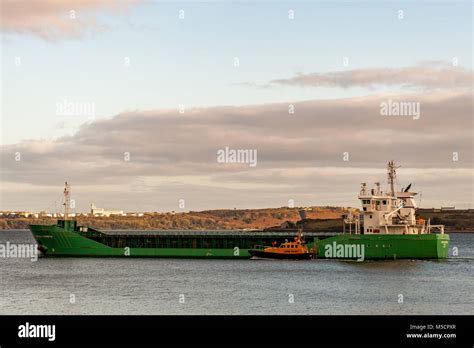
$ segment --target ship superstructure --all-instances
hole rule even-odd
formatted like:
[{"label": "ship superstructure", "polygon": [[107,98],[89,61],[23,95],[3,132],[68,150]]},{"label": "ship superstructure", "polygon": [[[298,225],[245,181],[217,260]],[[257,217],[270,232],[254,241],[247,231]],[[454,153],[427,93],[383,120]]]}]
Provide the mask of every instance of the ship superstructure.
[{"label": "ship superstructure", "polygon": [[[415,197],[417,193],[410,191],[411,183],[399,192],[395,192],[396,168],[394,161],[390,161],[387,166],[388,174],[388,183],[390,187],[390,192],[384,192],[381,190],[380,183],[376,182],[374,188],[368,189],[366,183],[362,183],[361,189],[358,197],[362,204],[361,217],[363,224],[363,234],[429,234],[434,229],[438,230],[444,235],[444,225],[431,225],[429,220],[416,219],[416,204]],[[355,230],[357,234],[361,230]]]},{"label": "ship superstructure", "polygon": [[[366,183],[362,183],[358,197],[362,206],[360,213],[350,210],[344,218],[344,234],[328,238],[314,243],[318,251],[318,257],[325,258],[332,258],[355,259],[354,250],[363,251],[363,259],[396,259],[400,258],[419,259],[443,259],[448,257],[449,235],[444,234],[444,225],[431,225],[429,220],[417,219],[416,214],[417,205],[415,199],[417,193],[410,191],[411,184],[396,192],[396,172],[398,168],[393,161],[387,163],[388,190],[383,192],[379,182],[375,183],[373,188],[369,189]],[[339,252],[333,252],[336,248]]]}]

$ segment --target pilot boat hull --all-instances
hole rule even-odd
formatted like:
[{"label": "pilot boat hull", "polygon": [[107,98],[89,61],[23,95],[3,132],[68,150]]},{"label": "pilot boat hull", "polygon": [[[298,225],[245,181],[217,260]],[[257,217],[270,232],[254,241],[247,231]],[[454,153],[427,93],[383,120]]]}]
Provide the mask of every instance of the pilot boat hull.
[{"label": "pilot boat hull", "polygon": [[310,253],[296,253],[292,254],[288,253],[283,253],[267,252],[263,250],[250,249],[248,252],[251,256],[256,258],[275,259],[280,259],[301,260],[306,260],[311,259],[312,254]]}]

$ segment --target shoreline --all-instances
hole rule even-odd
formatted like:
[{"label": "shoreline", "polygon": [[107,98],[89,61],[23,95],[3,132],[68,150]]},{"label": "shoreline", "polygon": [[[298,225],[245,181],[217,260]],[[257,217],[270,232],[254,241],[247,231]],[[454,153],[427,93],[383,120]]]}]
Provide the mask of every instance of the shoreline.
[{"label": "shoreline", "polygon": [[[170,232],[177,231],[184,232],[188,231],[199,232],[197,231],[206,232],[230,232],[232,231],[245,233],[260,232],[266,232],[270,233],[273,232],[278,233],[286,230],[279,230],[275,231],[260,229],[251,230],[233,229],[224,230],[220,229],[213,230],[211,229],[167,229],[151,230],[147,230],[139,229],[141,230],[131,229],[102,229],[101,232],[125,232],[129,231],[146,232],[148,233],[153,232]],[[444,235],[445,234],[470,234],[474,233],[474,230],[468,230],[466,231],[445,231]],[[13,229],[0,229],[0,233],[8,231],[29,232],[29,229]],[[320,231],[313,231],[309,230],[304,232],[312,233]],[[341,231],[335,231],[335,233],[344,233]],[[288,232],[294,232],[294,230],[288,230]]]}]

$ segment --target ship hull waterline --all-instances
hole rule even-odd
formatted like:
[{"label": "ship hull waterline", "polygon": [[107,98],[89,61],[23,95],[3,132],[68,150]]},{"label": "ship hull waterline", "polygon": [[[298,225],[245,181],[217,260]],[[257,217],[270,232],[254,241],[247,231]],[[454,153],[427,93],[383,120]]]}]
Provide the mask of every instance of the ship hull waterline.
[{"label": "ship hull waterline", "polygon": [[248,250],[249,254],[254,258],[263,259],[275,259],[296,260],[307,260],[311,259],[312,255],[311,253],[292,254],[288,253],[287,254],[270,252],[266,252],[262,250],[250,249],[252,250]]}]

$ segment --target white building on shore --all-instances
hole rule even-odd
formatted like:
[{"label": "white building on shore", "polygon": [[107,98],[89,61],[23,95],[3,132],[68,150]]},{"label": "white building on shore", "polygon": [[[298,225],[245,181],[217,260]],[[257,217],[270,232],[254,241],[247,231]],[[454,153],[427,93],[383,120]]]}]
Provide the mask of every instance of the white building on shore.
[{"label": "white building on shore", "polygon": [[94,205],[94,203],[91,203],[91,215],[94,216],[108,216],[106,217],[113,215],[122,215],[124,214],[123,210],[113,210],[107,211],[103,208],[99,208]]}]

